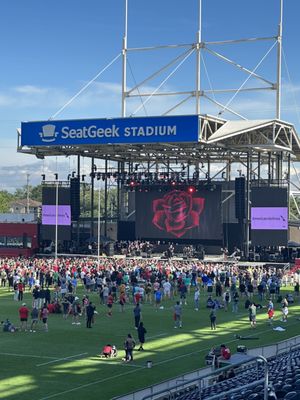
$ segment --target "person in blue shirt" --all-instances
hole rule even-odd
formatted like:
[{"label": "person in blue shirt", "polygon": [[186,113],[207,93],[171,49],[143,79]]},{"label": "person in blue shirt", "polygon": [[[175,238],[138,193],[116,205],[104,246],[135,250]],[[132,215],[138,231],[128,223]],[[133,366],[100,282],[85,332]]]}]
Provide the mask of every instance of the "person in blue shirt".
[{"label": "person in blue shirt", "polygon": [[160,307],[162,298],[162,293],[160,289],[156,291],[155,294],[155,302],[156,310]]}]

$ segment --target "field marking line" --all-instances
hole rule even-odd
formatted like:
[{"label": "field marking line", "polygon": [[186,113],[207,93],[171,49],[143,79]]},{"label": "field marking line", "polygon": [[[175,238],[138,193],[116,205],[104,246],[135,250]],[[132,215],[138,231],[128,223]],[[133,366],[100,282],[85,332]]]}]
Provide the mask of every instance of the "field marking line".
[{"label": "field marking line", "polygon": [[78,357],[89,354],[86,351],[85,353],[77,354],[72,356],[61,358],[55,359],[51,361],[39,364],[36,365],[36,367],[44,366],[50,364],[58,362],[67,360]]},{"label": "field marking line", "polygon": [[[92,382],[82,385],[76,387],[68,390],[50,395],[39,399],[40,400],[46,400],[59,396],[84,388],[101,383],[117,378],[134,373],[138,372],[138,368],[135,369],[131,370],[120,374],[107,377],[97,381]],[[147,367],[143,367],[141,368],[145,368]]]},{"label": "field marking line", "polygon": [[32,355],[26,354],[10,353],[2,353],[1,351],[0,355],[12,356],[17,357],[23,357],[34,358],[45,359],[49,359],[53,360],[57,358],[56,357],[46,356]]},{"label": "field marking line", "polygon": [[144,368],[146,367],[141,365],[129,363],[123,362],[125,363],[123,363],[120,365],[126,366],[138,368]]},{"label": "field marking line", "polygon": [[155,335],[148,337],[147,336],[147,340],[159,337],[168,335],[168,333],[163,333]]},{"label": "field marking line", "polygon": [[[168,335],[168,333],[166,332],[164,333],[162,333],[155,335],[147,337],[147,340],[159,337]],[[115,335],[118,337],[126,337],[126,334],[122,335]]]}]

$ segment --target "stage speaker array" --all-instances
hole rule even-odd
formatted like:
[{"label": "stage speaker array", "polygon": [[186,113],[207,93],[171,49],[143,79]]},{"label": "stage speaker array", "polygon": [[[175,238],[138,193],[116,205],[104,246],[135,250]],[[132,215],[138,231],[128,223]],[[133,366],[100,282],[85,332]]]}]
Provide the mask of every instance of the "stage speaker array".
[{"label": "stage speaker array", "polygon": [[245,188],[245,177],[239,177],[235,179],[235,217],[240,221],[246,218],[246,209]]},{"label": "stage speaker array", "polygon": [[71,212],[72,220],[78,221],[80,214],[80,182],[79,177],[75,177],[70,179],[70,193],[71,199],[70,197],[71,208]]}]

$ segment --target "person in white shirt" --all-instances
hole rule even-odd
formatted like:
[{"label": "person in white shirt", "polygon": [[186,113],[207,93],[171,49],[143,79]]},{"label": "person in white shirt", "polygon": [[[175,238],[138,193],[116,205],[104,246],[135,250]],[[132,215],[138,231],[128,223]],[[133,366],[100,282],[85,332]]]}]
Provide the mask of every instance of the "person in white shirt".
[{"label": "person in white shirt", "polygon": [[199,309],[199,303],[200,295],[200,291],[199,287],[196,287],[196,289],[194,295],[194,300],[195,310],[198,311]]},{"label": "person in white shirt", "polygon": [[142,287],[139,287],[139,294],[140,292],[142,303],[144,300],[145,295],[145,291],[144,287],[140,286]]},{"label": "person in white shirt", "polygon": [[171,285],[169,281],[166,281],[163,285],[164,295],[165,297],[170,299],[171,297]]}]

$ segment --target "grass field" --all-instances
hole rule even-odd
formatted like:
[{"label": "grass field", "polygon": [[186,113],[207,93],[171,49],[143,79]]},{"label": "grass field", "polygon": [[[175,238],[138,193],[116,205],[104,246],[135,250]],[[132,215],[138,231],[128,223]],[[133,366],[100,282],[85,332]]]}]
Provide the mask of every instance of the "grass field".
[{"label": "grass field", "polygon": [[[209,324],[209,312],[204,305],[205,294],[201,293],[201,306],[199,311],[194,311],[192,295],[188,298],[188,305],[183,308],[183,329],[174,329],[173,317],[173,301],[164,302],[164,309],[156,311],[153,305],[142,305],[142,311],[144,324],[147,330],[145,352],[134,352],[134,362],[125,364],[121,360],[124,354],[123,343],[128,333],[132,333],[136,339],[132,305],[127,305],[125,312],[120,314],[118,304],[114,305],[112,318],[106,317],[106,307],[100,305],[96,293],[89,297],[96,302],[98,314],[93,329],[86,329],[83,319],[81,326],[73,325],[71,319],[63,320],[62,315],[49,315],[49,332],[42,331],[42,325],[36,333],[25,332],[5,333],[1,331],[0,364],[0,399],[44,400],[49,399],[66,400],[99,399],[104,400],[133,391],[204,366],[204,357],[213,345],[228,344],[234,353],[238,342],[234,337],[235,334],[259,336],[259,340],[241,342],[249,348],[277,342],[298,335],[300,331],[299,313],[300,309],[299,302],[289,308],[289,321],[284,325],[286,332],[274,332],[267,323],[266,310],[258,311],[256,331],[250,329],[247,312],[244,308],[244,300],[240,300],[240,312],[236,316],[230,311],[219,310],[217,314],[217,331],[211,331]],[[13,302],[13,294],[2,288],[0,288],[0,317],[1,321],[8,317],[18,327],[18,310],[20,303]],[[97,357],[103,345],[109,342],[118,346],[119,354],[117,359],[104,360]],[[280,325],[279,318],[281,312],[277,311],[274,326]],[[27,305],[31,305],[31,294],[27,293],[25,299]],[[150,359],[153,363],[153,369],[146,368],[146,363]],[[283,292],[293,292],[293,288],[283,288]],[[79,288],[79,296],[83,295],[83,290]],[[280,305],[275,304],[278,310]]]}]

